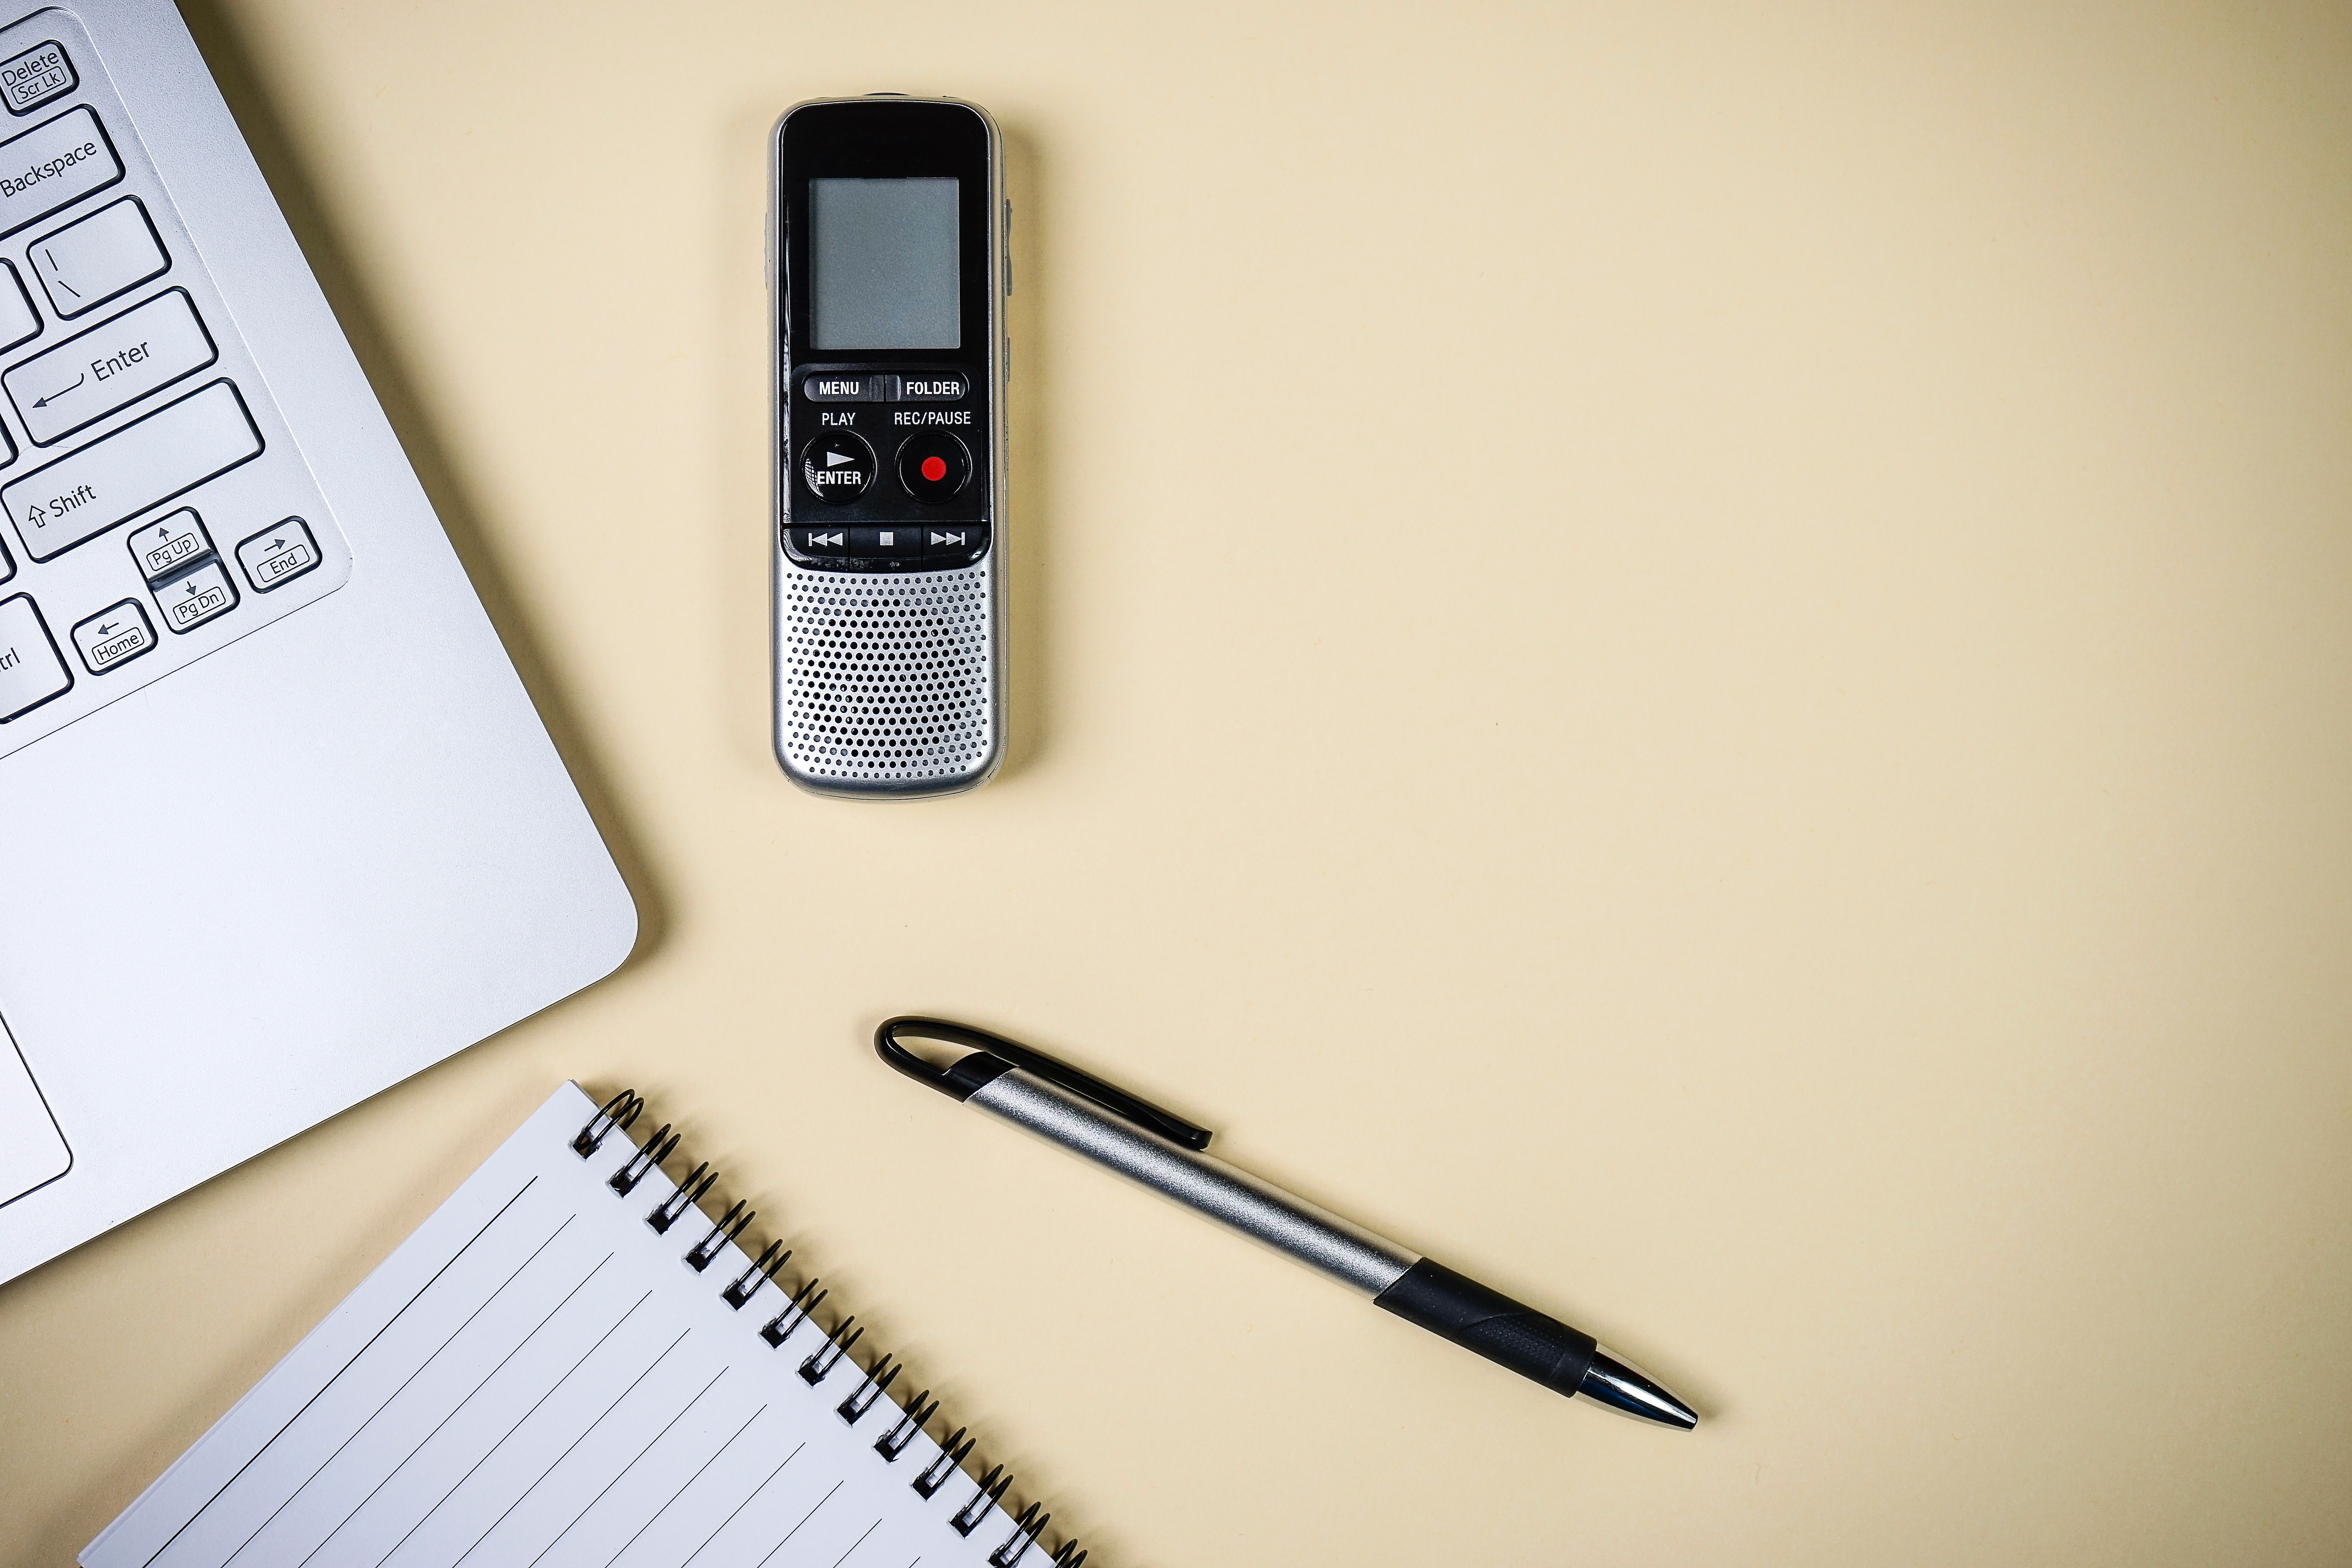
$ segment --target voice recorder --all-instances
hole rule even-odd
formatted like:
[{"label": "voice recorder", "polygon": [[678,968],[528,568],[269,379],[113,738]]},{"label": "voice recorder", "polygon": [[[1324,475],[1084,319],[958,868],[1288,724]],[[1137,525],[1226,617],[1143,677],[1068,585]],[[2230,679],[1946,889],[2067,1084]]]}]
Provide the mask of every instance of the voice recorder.
[{"label": "voice recorder", "polygon": [[807,789],[828,795],[902,800],[950,793],[982,785],[999,764],[1003,734],[1004,299],[1011,287],[999,135],[984,110],[961,101],[881,96],[803,102],[778,120],[772,147],[770,256],[774,365],[773,679],[775,753],[786,775]]}]

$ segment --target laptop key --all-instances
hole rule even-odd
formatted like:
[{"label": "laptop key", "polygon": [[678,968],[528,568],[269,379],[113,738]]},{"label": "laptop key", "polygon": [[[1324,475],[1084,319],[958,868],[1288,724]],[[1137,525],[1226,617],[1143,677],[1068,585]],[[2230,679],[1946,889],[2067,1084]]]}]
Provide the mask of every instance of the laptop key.
[{"label": "laptop key", "polygon": [[126,600],[76,624],[69,634],[87,668],[94,674],[106,672],[152,649],[158,643],[143,607],[135,600]]},{"label": "laptop key", "polygon": [[0,260],[0,349],[11,349],[37,336],[41,329],[40,319],[12,264]]},{"label": "laptop key", "polygon": [[151,586],[161,583],[212,552],[213,546],[196,512],[183,507],[156,522],[132,530],[125,538],[131,554]]},{"label": "laptop key", "polygon": [[13,720],[70,689],[74,682],[37,606],[29,596],[21,593],[0,601],[0,724]]},{"label": "laptop key", "polygon": [[62,47],[52,38],[0,63],[0,104],[12,115],[25,115],[47,101],[64,96],[79,85],[79,75]]},{"label": "laptop key", "polygon": [[[0,597],[29,595],[71,685],[0,725],[0,772],[10,756],[340,590],[351,579],[352,552],[249,344],[222,297],[214,268],[251,269],[237,242],[208,256],[194,246],[174,196],[215,198],[207,176],[166,189],[144,137],[174,120],[132,114],[121,85],[71,12],[51,7],[0,27]],[[12,640],[5,716],[56,685],[47,653]],[[122,624],[113,612],[135,602],[144,627]],[[19,633],[29,606],[9,612]]]},{"label": "laptop key", "polygon": [[26,259],[46,291],[59,319],[75,318],[169,269],[170,260],[143,205],[134,197],[124,197],[89,215],[28,242]]},{"label": "laptop key", "polygon": [[40,562],[259,455],[264,444],[234,383],[219,380],[0,488],[0,507],[16,524],[30,558]]},{"label": "laptop key", "polygon": [[316,568],[321,559],[305,520],[299,517],[289,517],[274,527],[255,535],[237,545],[236,555],[257,591],[267,592]]},{"label": "laptop key", "polygon": [[96,115],[87,106],[69,110],[0,144],[0,233],[13,232],[123,179],[123,169]]},{"label": "laptop key", "polygon": [[184,633],[235,607],[238,601],[237,591],[220,562],[215,559],[155,592],[170,630]]},{"label": "laptop key", "polygon": [[34,444],[45,446],[215,362],[219,354],[184,289],[172,288],[21,362],[0,376],[0,380]]}]

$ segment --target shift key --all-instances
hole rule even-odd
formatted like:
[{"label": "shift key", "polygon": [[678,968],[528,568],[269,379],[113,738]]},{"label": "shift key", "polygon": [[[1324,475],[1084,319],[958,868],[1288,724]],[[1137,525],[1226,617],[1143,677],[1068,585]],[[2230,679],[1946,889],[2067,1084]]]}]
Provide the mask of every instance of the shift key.
[{"label": "shift key", "polygon": [[185,291],[174,287],[11,368],[0,379],[35,444],[47,445],[216,361],[217,352]]},{"label": "shift key", "polygon": [[30,558],[42,562],[259,455],[265,444],[234,384],[224,379],[208,384],[41,468],[0,486],[0,507],[16,526]]}]

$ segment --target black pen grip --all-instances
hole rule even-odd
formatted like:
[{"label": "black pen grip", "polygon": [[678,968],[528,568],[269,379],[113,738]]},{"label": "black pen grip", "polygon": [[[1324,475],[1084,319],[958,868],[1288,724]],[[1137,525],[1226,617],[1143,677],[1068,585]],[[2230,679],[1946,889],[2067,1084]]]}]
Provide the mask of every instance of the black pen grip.
[{"label": "black pen grip", "polygon": [[1376,1305],[1564,1395],[1575,1396],[1594,1358],[1595,1339],[1423,1257],[1375,1298]]}]

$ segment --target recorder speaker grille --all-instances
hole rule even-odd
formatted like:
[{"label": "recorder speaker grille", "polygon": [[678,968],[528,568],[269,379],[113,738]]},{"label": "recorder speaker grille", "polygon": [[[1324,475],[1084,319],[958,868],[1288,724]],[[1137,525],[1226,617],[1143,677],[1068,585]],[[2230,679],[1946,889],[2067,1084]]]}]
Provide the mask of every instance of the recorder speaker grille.
[{"label": "recorder speaker grille", "polygon": [[780,748],[790,767],[812,780],[887,786],[952,782],[983,769],[992,749],[990,563],[953,571],[879,576],[810,571],[786,566],[782,581],[782,677],[778,693]]}]

